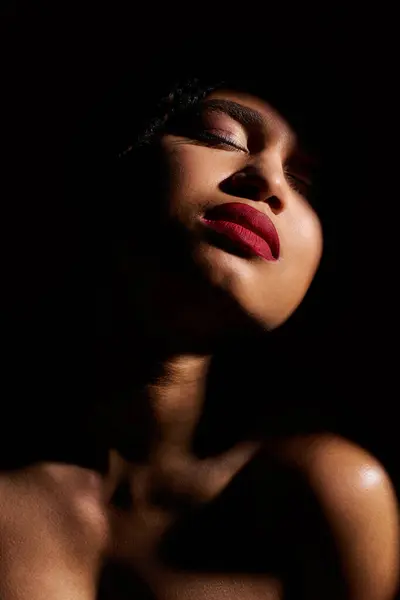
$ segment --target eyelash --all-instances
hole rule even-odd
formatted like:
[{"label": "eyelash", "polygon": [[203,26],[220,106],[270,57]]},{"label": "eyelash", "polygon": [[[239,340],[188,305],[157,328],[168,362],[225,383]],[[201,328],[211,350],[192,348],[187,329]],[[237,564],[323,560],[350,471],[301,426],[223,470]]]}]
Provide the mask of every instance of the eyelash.
[{"label": "eyelash", "polygon": [[196,138],[202,141],[209,142],[210,145],[217,146],[219,145],[228,146],[236,151],[244,152],[248,155],[248,150],[245,148],[235,143],[229,138],[222,135],[217,135],[210,132],[206,130],[196,132]]},{"label": "eyelash", "polygon": [[311,187],[313,185],[309,182],[294,175],[289,172],[287,167],[285,166],[283,171],[286,179],[292,189],[301,194],[304,195],[304,189],[305,187],[308,191]]}]

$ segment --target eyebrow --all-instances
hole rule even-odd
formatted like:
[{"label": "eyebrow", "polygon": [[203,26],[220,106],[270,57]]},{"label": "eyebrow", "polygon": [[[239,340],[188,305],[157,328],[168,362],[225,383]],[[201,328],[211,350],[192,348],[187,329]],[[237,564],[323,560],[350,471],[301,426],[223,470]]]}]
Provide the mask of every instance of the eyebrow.
[{"label": "eyebrow", "polygon": [[[205,99],[200,105],[202,109],[210,110],[212,112],[223,113],[231,117],[245,127],[257,127],[266,130],[268,127],[268,120],[257,110],[231,100],[223,99]],[[285,140],[285,145],[290,148],[298,144],[297,136],[289,129],[285,129],[283,133]]]},{"label": "eyebrow", "polygon": [[209,100],[205,100],[201,103],[201,107],[214,112],[221,112],[226,114],[245,126],[255,126],[265,127],[266,122],[261,113],[256,110],[233,101],[221,99],[211,99]]}]

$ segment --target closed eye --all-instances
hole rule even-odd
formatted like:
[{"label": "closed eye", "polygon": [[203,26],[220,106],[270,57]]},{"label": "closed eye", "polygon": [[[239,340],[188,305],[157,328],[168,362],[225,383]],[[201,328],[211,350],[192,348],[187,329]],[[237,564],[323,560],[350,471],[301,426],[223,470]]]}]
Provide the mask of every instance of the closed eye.
[{"label": "closed eye", "polygon": [[205,122],[208,118],[206,114],[200,109],[202,108],[198,106],[193,108],[179,112],[166,123],[164,127],[164,132],[182,136],[192,141],[210,146],[211,147],[231,150],[248,153],[248,149],[238,141],[235,135],[222,129]]},{"label": "closed eye", "polygon": [[300,194],[307,197],[312,187],[312,182],[306,177],[302,177],[289,171],[287,166],[284,170],[285,177],[289,184],[291,188]]},{"label": "closed eye", "polygon": [[242,146],[235,141],[230,138],[222,133],[218,135],[207,130],[199,131],[193,134],[194,138],[206,143],[211,146],[215,147],[222,146],[226,147],[227,146],[231,149],[241,152],[249,153],[248,149]]}]

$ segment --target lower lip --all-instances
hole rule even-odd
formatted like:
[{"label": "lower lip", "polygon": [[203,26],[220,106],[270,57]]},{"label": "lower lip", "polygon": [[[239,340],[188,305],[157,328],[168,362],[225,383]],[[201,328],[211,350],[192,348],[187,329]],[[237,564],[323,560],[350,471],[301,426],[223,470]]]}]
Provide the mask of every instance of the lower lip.
[{"label": "lower lip", "polygon": [[249,255],[258,256],[268,261],[275,262],[276,260],[273,256],[269,245],[265,240],[253,232],[239,224],[228,221],[205,219],[203,219],[203,222],[214,231],[227,239],[236,247]]}]

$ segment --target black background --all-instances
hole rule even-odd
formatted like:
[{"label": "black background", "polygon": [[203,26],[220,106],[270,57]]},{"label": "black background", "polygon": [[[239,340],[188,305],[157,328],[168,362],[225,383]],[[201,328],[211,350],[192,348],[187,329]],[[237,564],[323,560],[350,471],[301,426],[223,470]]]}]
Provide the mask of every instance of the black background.
[{"label": "black background", "polygon": [[[95,380],[93,298],[90,292],[90,273],[76,275],[86,223],[65,194],[65,150],[75,129],[90,107],[129,69],[145,72],[148,61],[172,51],[184,61],[185,45],[223,48],[228,61],[232,47],[246,61],[256,41],[267,53],[284,51],[286,38],[293,35],[326,49],[343,71],[346,89],[357,114],[360,137],[342,141],[347,153],[354,156],[354,169],[344,177],[357,191],[351,194],[340,188],[334,201],[341,225],[337,269],[342,269],[339,308],[311,302],[315,325],[306,328],[302,310],[279,335],[273,374],[276,384],[270,385],[270,367],[266,375],[269,396],[290,395],[298,422],[317,419],[366,446],[382,460],[400,491],[398,427],[398,224],[398,104],[395,92],[396,68],[396,35],[391,14],[326,8],[318,13],[302,8],[294,15],[288,7],[282,14],[254,5],[238,13],[228,6],[210,10],[209,6],[172,7],[139,6],[135,11],[101,15],[91,10],[69,11],[44,5],[21,7],[19,18],[2,20],[5,67],[3,74],[3,121],[6,131],[6,157],[15,157],[11,166],[4,162],[2,204],[11,217],[5,221],[7,279],[4,284],[6,352],[2,421],[2,452],[8,456],[24,447],[26,458],[37,456],[36,446],[60,440],[80,440],[75,411],[93,394]],[[247,368],[259,372],[266,364],[262,347]],[[242,387],[243,393],[263,399],[263,385]]]}]

